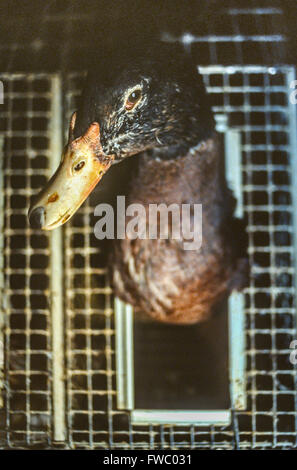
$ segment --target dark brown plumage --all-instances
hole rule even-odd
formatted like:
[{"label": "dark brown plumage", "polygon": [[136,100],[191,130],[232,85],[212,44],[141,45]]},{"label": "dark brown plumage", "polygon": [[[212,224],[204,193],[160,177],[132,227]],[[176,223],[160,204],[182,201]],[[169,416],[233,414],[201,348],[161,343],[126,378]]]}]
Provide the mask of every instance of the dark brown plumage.
[{"label": "dark brown plumage", "polygon": [[[184,250],[183,245],[184,240],[148,240],[135,239],[115,240],[113,255],[110,263],[115,294],[125,301],[133,305],[136,311],[144,312],[159,321],[186,324],[202,321],[208,318],[214,305],[227,293],[234,288],[241,288],[245,281],[247,273],[247,261],[245,257],[239,257],[237,237],[239,233],[233,232],[231,227],[234,201],[224,182],[221,172],[222,166],[222,154],[217,134],[213,134],[211,138],[201,143],[199,147],[185,156],[169,160],[157,160],[145,155],[141,157],[138,173],[130,181],[126,204],[139,203],[146,207],[146,223],[148,223],[148,204],[153,203],[177,204],[190,203],[202,204],[203,236],[202,247],[198,250]],[[232,226],[236,229],[234,220]]]}]

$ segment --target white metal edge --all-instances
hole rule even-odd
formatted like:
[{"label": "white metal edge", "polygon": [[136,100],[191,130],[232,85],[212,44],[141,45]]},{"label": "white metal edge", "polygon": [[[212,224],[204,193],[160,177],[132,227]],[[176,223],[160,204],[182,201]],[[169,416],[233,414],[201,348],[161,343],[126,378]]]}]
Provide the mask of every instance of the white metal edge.
[{"label": "white metal edge", "polygon": [[230,296],[228,300],[229,335],[229,356],[230,392],[232,409],[243,410],[247,408],[246,389],[246,375],[245,371],[246,367],[245,344],[245,329],[244,306],[244,295],[240,292],[233,292]]},{"label": "white metal edge", "polygon": [[116,297],[114,306],[115,312],[115,318],[116,362],[116,373],[117,395],[117,405],[118,409],[123,409],[132,410],[134,407],[134,362],[133,357],[134,353],[133,332],[133,308]]},{"label": "white metal edge", "polygon": [[293,224],[294,230],[293,230],[294,262],[294,279],[295,297],[296,323],[297,321],[297,104],[291,102],[290,96],[291,92],[293,92],[295,88],[291,88],[290,84],[296,80],[296,73],[294,67],[290,67],[290,68],[287,74],[288,100],[289,111],[290,141],[290,154],[292,171],[291,174],[291,191],[293,211]]},{"label": "white metal edge", "polygon": [[[247,405],[246,394],[246,375],[245,370],[246,366],[245,345],[245,328],[244,305],[244,293],[233,291],[228,299],[228,313],[229,335],[229,365],[231,405],[233,409],[245,409]],[[235,216],[241,218],[243,214],[242,174],[241,171],[241,143],[240,132],[235,129],[228,129],[225,135],[225,165],[226,177],[229,188],[232,189],[234,195],[237,201],[235,212]]]},{"label": "white metal edge", "polygon": [[4,385],[4,333],[5,321],[4,298],[4,252],[3,254],[4,246],[4,208],[5,210],[4,201],[4,183],[3,179],[4,175],[3,171],[3,162],[4,154],[3,156],[4,137],[0,135],[0,293],[1,297],[0,302],[0,408],[3,408],[4,402],[2,392]]},{"label": "white metal edge", "polygon": [[278,71],[290,73],[292,66],[288,65],[279,65],[281,66],[275,65],[271,66],[255,65],[231,65],[227,66],[221,65],[207,65],[203,66],[197,66],[198,70],[203,74],[212,73],[225,73],[232,74],[238,72],[242,73],[246,72],[251,73],[262,73]]},{"label": "white metal edge", "polygon": [[[50,233],[50,267],[51,277],[50,281],[51,285],[50,297],[51,301],[52,337],[52,362],[53,420],[53,439],[58,442],[65,441],[66,437],[65,396],[65,384],[64,369],[65,365],[64,354],[64,309],[63,300],[64,296],[63,283],[63,239],[62,228],[59,228]],[[60,75],[54,75],[52,79],[51,124],[51,151],[50,168],[51,174],[56,170],[60,162],[62,151],[63,134],[62,115],[62,83]]]},{"label": "white metal edge", "polygon": [[242,183],[241,160],[241,140],[240,131],[236,129],[228,129],[225,134],[225,170],[228,187],[232,190],[237,202],[234,216],[241,218],[243,215],[243,200]]},{"label": "white metal edge", "polygon": [[148,424],[165,425],[186,425],[193,424],[201,426],[220,425],[229,425],[231,421],[231,414],[230,410],[207,410],[203,411],[191,410],[144,410],[140,409],[131,411],[131,417],[133,424],[144,425]]}]

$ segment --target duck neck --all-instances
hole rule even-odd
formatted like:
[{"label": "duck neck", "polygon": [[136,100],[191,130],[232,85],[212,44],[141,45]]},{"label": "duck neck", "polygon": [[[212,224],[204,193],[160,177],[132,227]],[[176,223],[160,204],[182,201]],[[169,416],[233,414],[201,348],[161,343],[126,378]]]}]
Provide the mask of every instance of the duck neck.
[{"label": "duck neck", "polygon": [[180,204],[190,202],[204,203],[212,201],[217,198],[221,186],[219,182],[220,173],[219,168],[221,157],[220,152],[219,139],[215,132],[212,137],[191,148],[184,154],[170,158],[166,158],[166,154],[164,153],[158,157],[156,152],[152,158],[151,153],[146,153],[139,158],[137,173],[131,182],[129,193],[134,202],[138,202],[143,204],[156,203],[162,203],[169,204],[176,203]]},{"label": "duck neck", "polygon": [[192,146],[186,143],[182,143],[180,144],[164,147],[165,146],[159,147],[157,147],[153,148],[146,152],[146,155],[150,158],[154,160],[161,161],[166,161],[178,159],[182,156],[186,156],[190,150]]}]

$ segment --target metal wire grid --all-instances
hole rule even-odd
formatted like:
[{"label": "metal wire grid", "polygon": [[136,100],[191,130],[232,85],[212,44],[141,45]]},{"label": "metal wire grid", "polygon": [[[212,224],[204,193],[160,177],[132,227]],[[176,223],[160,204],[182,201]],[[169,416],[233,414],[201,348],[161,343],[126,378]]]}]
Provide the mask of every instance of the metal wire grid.
[{"label": "metal wire grid", "polygon": [[[293,70],[285,67],[281,68],[247,67],[228,69],[222,76],[223,105],[224,111],[228,113],[230,122],[242,131],[244,207],[248,222],[250,260],[253,268],[250,286],[246,291],[246,330],[248,345],[247,354],[248,368],[247,372],[248,384],[248,412],[234,413],[234,424],[236,442],[239,447],[296,447],[296,370],[289,360],[290,354],[290,343],[296,336],[296,293],[294,283],[294,246],[292,192],[290,173],[292,169],[292,161],[296,156],[295,142],[291,143],[290,125],[296,126],[296,121],[290,124],[289,84],[294,78]],[[211,74],[207,75],[211,82]]]},{"label": "metal wire grid", "polygon": [[4,201],[3,214],[3,231],[1,235],[3,242],[4,274],[1,287],[1,314],[5,327],[4,331],[5,359],[4,382],[5,408],[0,411],[0,442],[9,447],[30,446],[39,442],[49,442],[51,433],[51,325],[47,298],[50,273],[48,267],[49,256],[48,239],[44,234],[30,230],[27,223],[27,212],[31,196],[35,193],[40,184],[45,183],[48,173],[51,103],[51,76],[41,74],[29,75],[18,74],[10,75],[6,74],[1,76],[4,86],[4,104],[0,106],[0,119],[1,133],[4,138],[4,148],[1,157],[1,173]]},{"label": "metal wire grid", "polygon": [[[246,313],[248,400],[247,412],[233,412],[233,422],[230,428],[211,427],[207,428],[171,426],[132,426],[128,412],[116,411],[115,398],[114,327],[111,306],[111,294],[104,267],[100,267],[100,257],[97,244],[92,234],[91,216],[93,209],[87,203],[76,220],[66,228],[67,303],[68,393],[68,425],[71,447],[140,448],[291,448],[296,446],[296,369],[289,363],[290,345],[296,334],[295,312],[293,233],[290,171],[293,156],[290,138],[289,77],[293,77],[291,68],[245,67],[227,67],[213,66],[202,69],[216,112],[228,115],[230,125],[240,129],[242,137],[242,159],[244,207],[247,218],[250,247],[249,252],[252,267],[252,281],[246,292]],[[67,80],[66,109],[73,110],[78,92],[76,85],[79,75],[74,74]],[[102,297],[95,300],[95,294]]]},{"label": "metal wire grid", "polygon": [[[290,179],[291,161],[288,85],[291,69],[259,67],[205,67],[202,71],[212,97],[215,112],[228,114],[230,125],[240,128],[242,136],[244,205],[249,224],[250,254],[254,275],[246,294],[246,322],[248,371],[248,409],[243,412],[233,412],[233,424],[229,427],[132,426],[128,412],[117,411],[115,396],[114,324],[110,289],[100,247],[93,235],[92,207],[88,201],[69,225],[65,226],[65,277],[66,341],[67,435],[65,446],[72,448],[212,448],[292,448],[296,446],[296,371],[289,361],[289,344],[296,335],[293,278],[292,208]],[[47,236],[27,229],[25,218],[30,196],[45,178],[50,157],[48,149],[50,106],[50,77],[41,75],[11,75],[6,77],[6,107],[1,116],[1,123],[6,132],[4,169],[5,181],[5,223],[4,234],[5,282],[2,306],[6,319],[5,342],[5,371],[6,419],[0,435],[4,447],[40,445],[51,446],[52,412],[51,401],[51,328],[47,298],[50,273],[47,267],[49,256]],[[71,74],[65,80],[67,119],[70,111],[75,108],[82,74]],[[43,129],[35,128],[41,120],[45,124]]]},{"label": "metal wire grid", "polygon": [[[107,3],[95,1],[89,2],[87,11],[82,1],[75,2],[70,1],[45,3],[38,9],[33,1],[34,9],[31,15],[32,7],[29,2],[20,11],[11,0],[5,12],[8,20],[2,27],[0,33],[0,43],[2,71],[27,70],[28,66],[36,70],[77,70],[78,60],[81,67],[85,67],[94,49],[94,36],[89,32],[96,31],[95,39],[104,40],[105,30],[114,29],[118,34],[108,36],[108,42],[114,39],[115,47],[122,42],[116,36],[122,33],[124,41],[131,31],[139,32],[135,25],[143,25],[143,18],[148,18],[147,22],[153,34],[159,35],[159,31],[164,31],[172,37],[178,37],[185,32],[185,43],[193,42],[192,49],[200,64],[222,64],[267,63],[267,60],[277,63],[287,62],[287,38],[289,33],[286,29],[285,15],[288,10],[292,11],[294,2],[275,0],[266,1],[252,0],[248,2],[220,1],[209,1],[189,2],[181,7],[175,2],[166,9],[152,3],[146,13],[146,7],[134,10],[130,22],[127,13],[129,2],[113,8]],[[168,8],[175,11],[168,15]],[[142,27],[141,36],[145,33]]]},{"label": "metal wire grid", "polygon": [[[172,41],[180,40],[183,43],[186,49],[190,50],[196,56],[200,64],[239,64],[256,63],[262,64],[267,56],[276,63],[282,63],[287,52],[286,47],[287,38],[285,28],[284,12],[279,3],[271,2],[269,7],[266,2],[265,7],[255,1],[249,1],[249,7],[245,8],[239,6],[235,8],[226,5],[221,12],[224,19],[218,19],[211,22],[206,22],[205,26],[206,30],[202,29],[200,24],[197,29],[192,32],[183,32],[180,36],[170,33],[166,33],[162,36],[165,40]],[[223,6],[218,3],[217,7]]]}]

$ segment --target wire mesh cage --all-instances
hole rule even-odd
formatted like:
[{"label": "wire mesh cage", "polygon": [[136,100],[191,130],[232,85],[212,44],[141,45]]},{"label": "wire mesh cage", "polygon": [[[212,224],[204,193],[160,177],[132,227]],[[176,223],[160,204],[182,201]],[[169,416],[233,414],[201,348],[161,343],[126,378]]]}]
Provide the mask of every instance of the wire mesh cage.
[{"label": "wire mesh cage", "polygon": [[[248,222],[249,250],[252,272],[250,284],[245,290],[245,311],[247,406],[245,410],[232,409],[232,425],[137,425],[132,422],[130,411],[117,409],[115,334],[113,299],[101,246],[93,233],[93,201],[87,201],[76,216],[56,235],[49,235],[29,229],[26,219],[30,198],[46,180],[55,165],[51,162],[52,152],[61,149],[63,139],[57,119],[68,123],[69,115],[76,106],[82,80],[82,73],[72,73],[65,76],[45,74],[6,74],[2,76],[6,93],[6,101],[0,110],[2,178],[1,221],[2,270],[1,283],[1,311],[4,324],[1,330],[0,345],[4,356],[1,380],[0,439],[1,448],[44,447],[128,449],[163,449],[208,448],[213,449],[296,448],[297,430],[296,366],[290,362],[291,343],[296,337],[296,241],[294,175],[296,168],[296,111],[290,100],[290,84],[295,78],[293,66],[203,66],[201,71],[213,102],[214,113],[226,115],[230,127],[239,130],[241,137],[241,167],[243,208]],[[65,325],[61,319],[58,314],[64,314]]]},{"label": "wire mesh cage", "polygon": [[1,263],[3,268],[1,279],[1,312],[4,324],[4,348],[4,389],[6,414],[1,408],[1,440],[6,441],[8,446],[22,442],[26,444],[45,439],[51,429],[51,336],[51,318],[47,301],[50,275],[49,266],[50,251],[48,238],[44,235],[31,232],[27,227],[26,214],[30,197],[39,183],[40,179],[45,181],[48,174],[52,90],[50,77],[42,75],[19,75],[3,75],[3,80],[7,99],[1,109],[2,148],[1,153],[1,184],[2,188],[1,213],[3,230],[1,234]]}]

